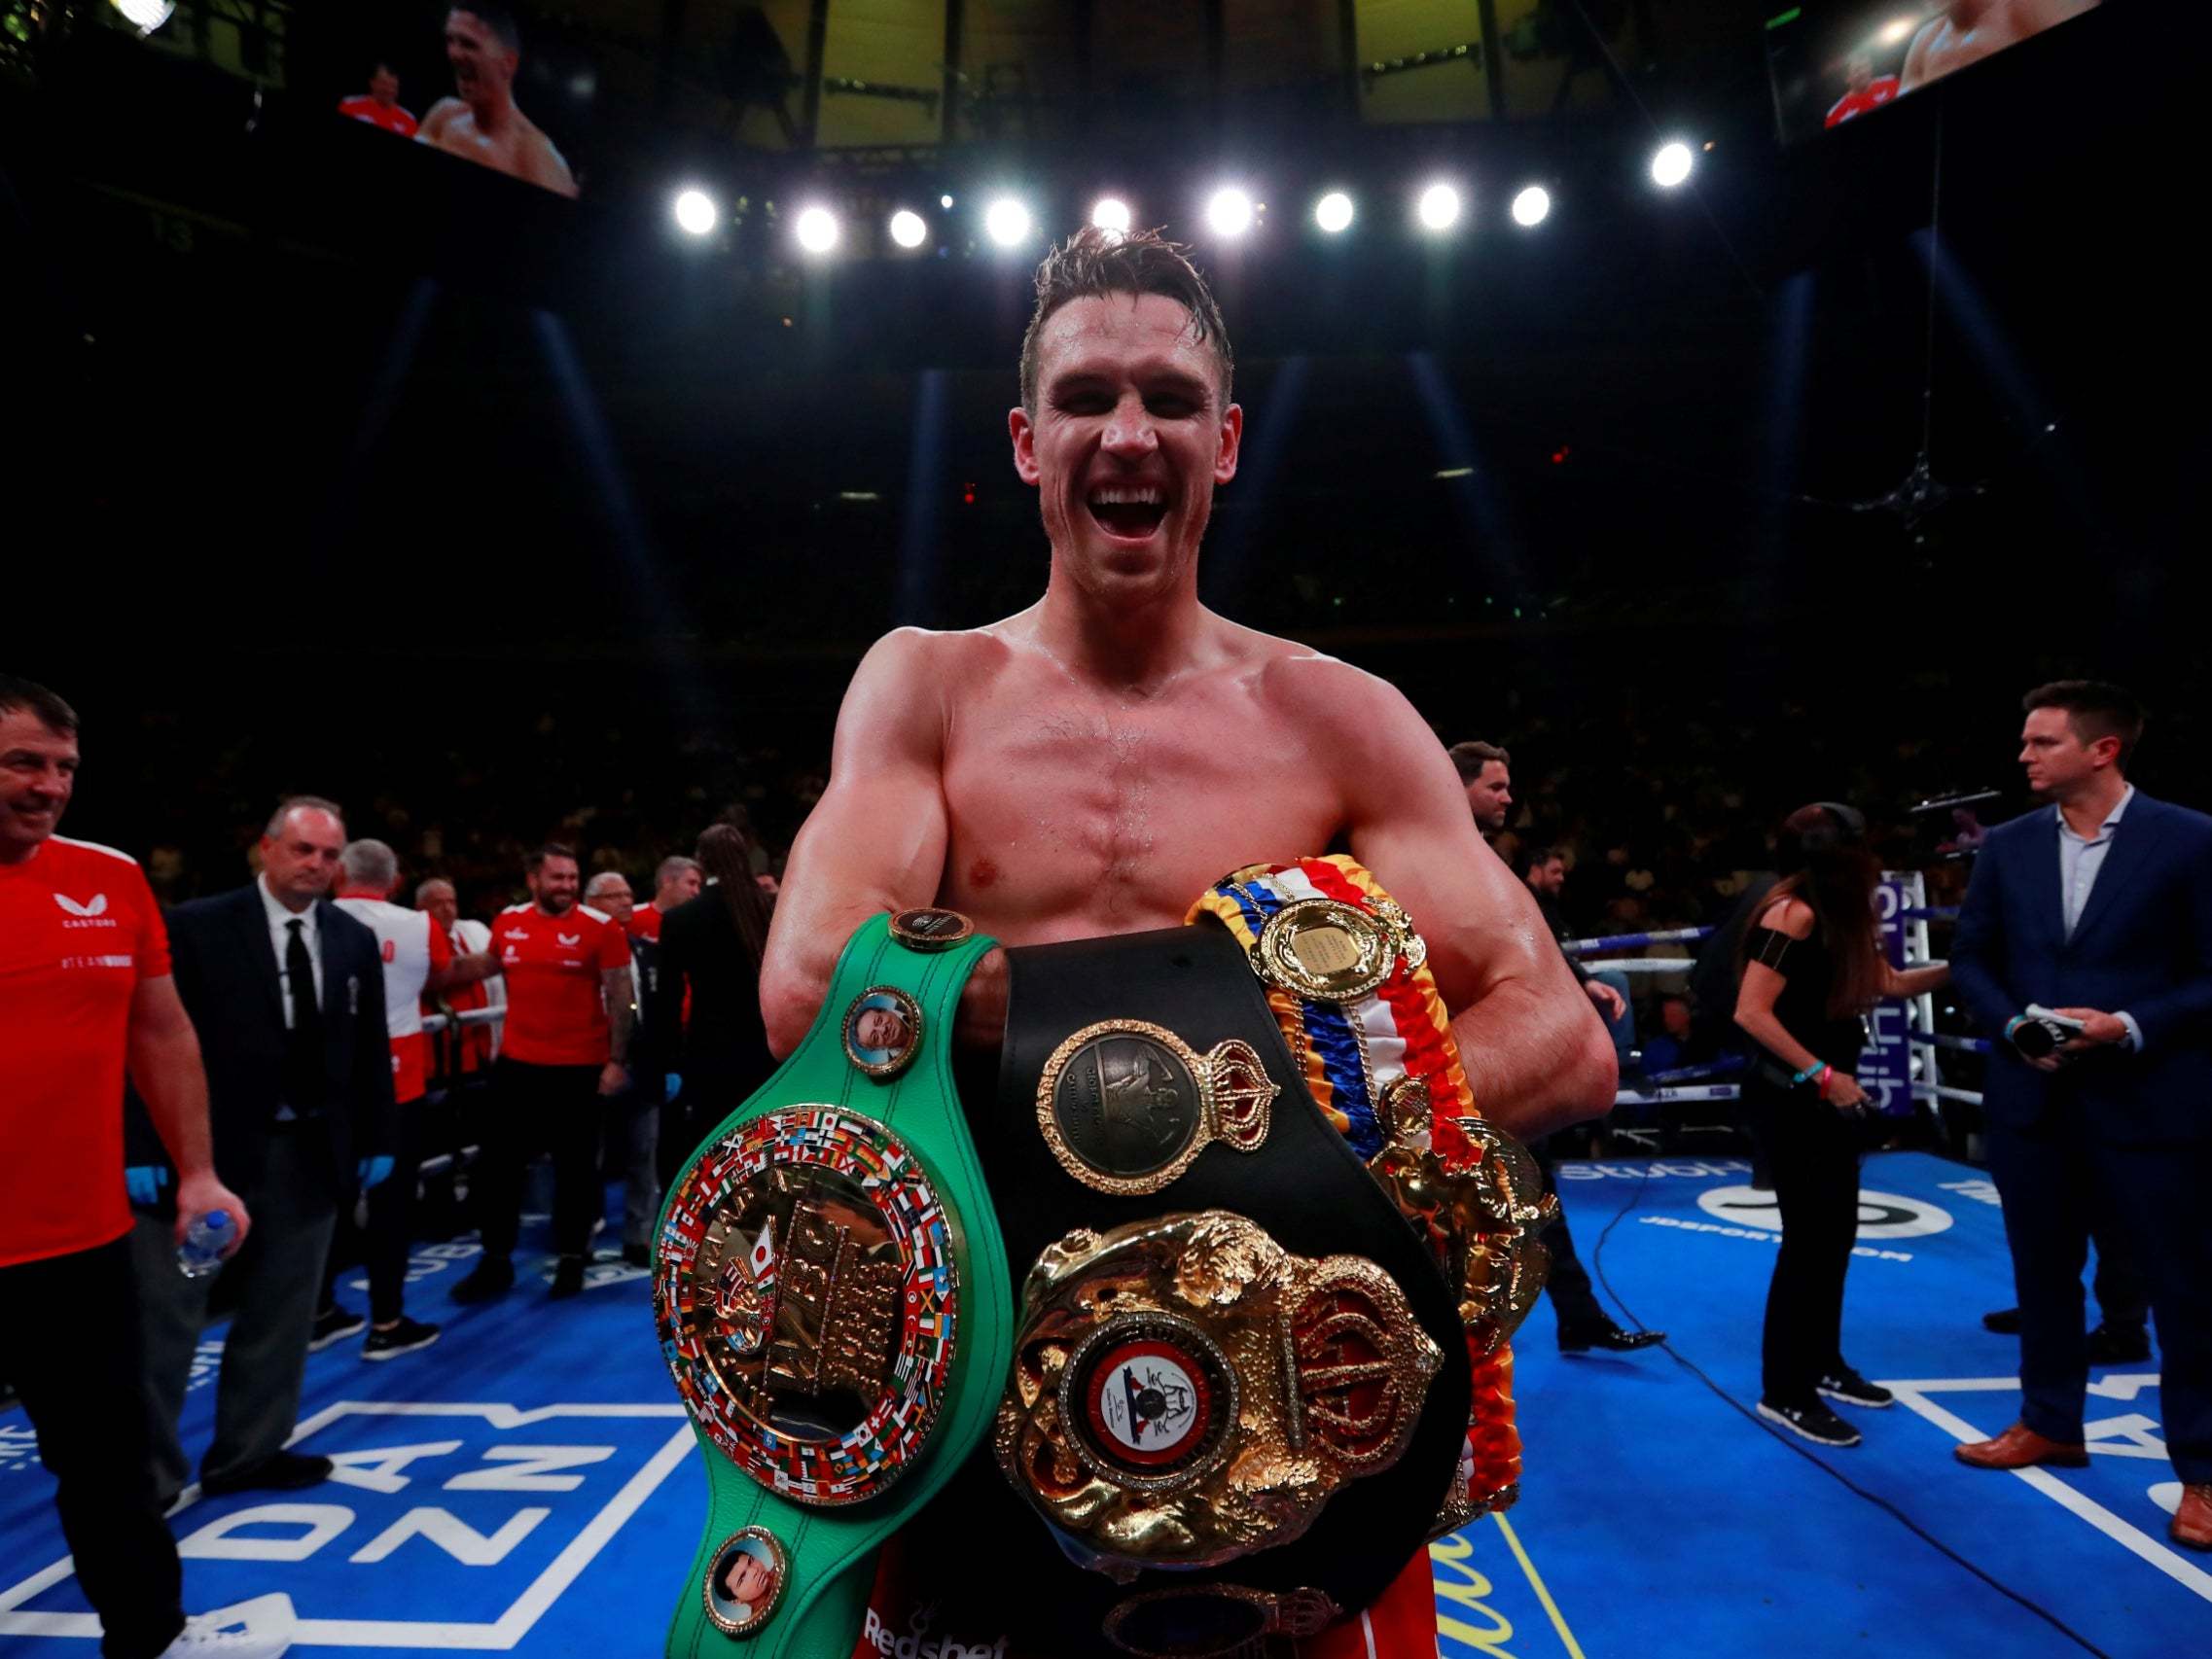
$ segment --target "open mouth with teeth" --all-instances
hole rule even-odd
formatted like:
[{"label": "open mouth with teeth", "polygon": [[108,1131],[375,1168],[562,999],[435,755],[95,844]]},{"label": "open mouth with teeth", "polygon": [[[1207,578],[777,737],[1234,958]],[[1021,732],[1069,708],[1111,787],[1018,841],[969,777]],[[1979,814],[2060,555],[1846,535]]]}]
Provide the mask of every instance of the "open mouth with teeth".
[{"label": "open mouth with teeth", "polygon": [[1143,485],[1099,487],[1086,497],[1086,504],[1092,516],[1108,534],[1125,540],[1141,540],[1150,536],[1160,525],[1167,509],[1165,493],[1157,486]]}]

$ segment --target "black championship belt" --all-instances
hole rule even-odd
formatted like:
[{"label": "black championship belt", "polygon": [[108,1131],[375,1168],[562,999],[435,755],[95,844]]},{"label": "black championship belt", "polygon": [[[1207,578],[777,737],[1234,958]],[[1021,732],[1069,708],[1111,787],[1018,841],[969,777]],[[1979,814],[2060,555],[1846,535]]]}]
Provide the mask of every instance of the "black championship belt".
[{"label": "black championship belt", "polygon": [[959,1542],[968,1569],[1031,1590],[1006,1599],[1017,1646],[1058,1655],[1223,1652],[1265,1632],[1306,1633],[1371,1606],[1424,1545],[1451,1489],[1468,1425],[1470,1359],[1458,1303],[1432,1252],[1309,1093],[1245,947],[1220,927],[1191,927],[1010,951],[1009,1023],[995,1095],[964,1088],[963,1102],[997,1212],[1017,1295],[1015,1363],[991,1438],[918,1525]]}]

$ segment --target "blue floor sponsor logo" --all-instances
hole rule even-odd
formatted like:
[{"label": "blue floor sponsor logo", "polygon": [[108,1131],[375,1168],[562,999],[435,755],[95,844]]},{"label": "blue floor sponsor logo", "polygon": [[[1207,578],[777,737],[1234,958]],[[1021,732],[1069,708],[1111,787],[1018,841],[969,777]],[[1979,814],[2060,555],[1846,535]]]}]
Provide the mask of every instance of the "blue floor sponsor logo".
[{"label": "blue floor sponsor logo", "polygon": [[[1864,1188],[1860,1189],[1857,1239],[1863,1244],[1929,1236],[1948,1230],[1953,1223],[1951,1214],[1930,1201]],[[1783,1223],[1775,1193],[1746,1185],[1730,1185],[1706,1189],[1697,1196],[1698,1207],[1708,1215],[1737,1225],[1779,1231]]]},{"label": "blue floor sponsor logo", "polygon": [[[503,1403],[346,1400],[330,1405],[299,1426],[294,1448],[334,1458],[331,1481],[306,1493],[188,1501],[171,1521],[198,1602],[223,1607],[280,1597],[297,1620],[297,1644],[412,1650],[512,1648],[541,1620],[694,1446],[676,1403],[553,1405],[525,1409]],[[95,1638],[98,1628],[73,1591],[65,1559],[0,1592],[0,1634]]]}]

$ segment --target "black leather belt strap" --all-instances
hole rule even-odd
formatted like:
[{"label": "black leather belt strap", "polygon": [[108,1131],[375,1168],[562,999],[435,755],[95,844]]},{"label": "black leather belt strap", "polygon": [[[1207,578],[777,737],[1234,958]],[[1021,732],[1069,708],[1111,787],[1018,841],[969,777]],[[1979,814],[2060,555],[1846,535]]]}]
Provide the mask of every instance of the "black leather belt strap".
[{"label": "black leather belt strap", "polygon": [[[1255,1221],[1288,1251],[1306,1257],[1352,1253],[1374,1262],[1402,1287],[1419,1324],[1444,1356],[1406,1453],[1393,1466],[1345,1485],[1302,1538],[1206,1571],[1146,1571],[1129,1586],[1069,1565],[1043,1524],[982,1455],[947,1494],[950,1521],[992,1548],[992,1572],[1039,1591],[1020,1600],[1046,1611],[1054,1654],[1113,1652],[1098,1633],[1107,1611],[1133,1593],[1219,1581],[1267,1590],[1321,1589],[1348,1612],[1370,1606],[1422,1547],[1456,1467],[1467,1420],[1470,1375],[1464,1333],[1442,1275],[1426,1248],[1310,1097],[1242,949],[1224,930],[1188,927],[1010,951],[1010,1009],[996,1098],[966,1090],[963,1101],[998,1213],[1017,1290],[1041,1252],[1076,1226],[1102,1230],[1175,1213],[1224,1209]],[[1155,1023],[1201,1053],[1230,1039],[1250,1045],[1279,1088],[1264,1143],[1252,1151],[1211,1143],[1161,1191],[1121,1196],[1084,1184],[1061,1166],[1040,1130],[1036,1095],[1047,1061],[1073,1033],[1114,1018]]]}]

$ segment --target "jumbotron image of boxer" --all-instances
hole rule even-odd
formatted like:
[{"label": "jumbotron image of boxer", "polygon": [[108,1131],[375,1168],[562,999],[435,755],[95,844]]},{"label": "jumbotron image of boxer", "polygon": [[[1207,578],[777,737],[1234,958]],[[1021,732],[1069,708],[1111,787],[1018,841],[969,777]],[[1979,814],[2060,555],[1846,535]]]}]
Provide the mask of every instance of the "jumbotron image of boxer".
[{"label": "jumbotron image of boxer", "polygon": [[1909,93],[2054,25],[2093,9],[2100,0],[1952,0],[1942,12],[1921,26],[1909,49],[1900,79],[1903,92]]},{"label": "jumbotron image of boxer", "polygon": [[455,6],[447,13],[444,34],[447,59],[455,77],[455,95],[441,99],[425,116],[415,136],[418,141],[573,198],[581,193],[571,169],[548,137],[518,109],[514,98],[514,81],[520,62],[520,32],[512,16],[495,5]]},{"label": "jumbotron image of boxer", "polygon": [[[1244,411],[1231,400],[1232,355],[1217,302],[1179,247],[1151,233],[1120,236],[1085,230],[1045,259],[1020,361],[1021,403],[1008,416],[1016,473],[1038,491],[1051,560],[1044,597],[1013,618],[965,631],[896,630],[869,651],[842,701],[829,787],[794,846],[764,966],[761,990],[769,1041],[780,1056],[800,1044],[823,1006],[842,944],[869,918],[911,906],[946,905],[1008,945],[1023,946],[1178,927],[1196,894],[1251,861],[1343,848],[1417,918],[1474,1098],[1489,1121],[1523,1140],[1606,1111],[1617,1081],[1613,1045],[1552,941],[1530,894],[1477,834],[1452,764],[1410,703],[1386,682],[1316,651],[1238,625],[1198,602],[1196,564],[1215,491],[1235,477]],[[909,1577],[940,1606],[934,1629],[993,1641],[1006,1620],[1005,1590],[955,1528],[920,1525],[879,1579],[874,1609],[885,1629],[910,1629]],[[1362,1615],[1300,1643],[1303,1655],[1435,1653],[1435,1603],[1424,1554]],[[957,1014],[964,1048],[994,1049],[1006,1021],[1007,959],[993,951],[970,978]]]}]

